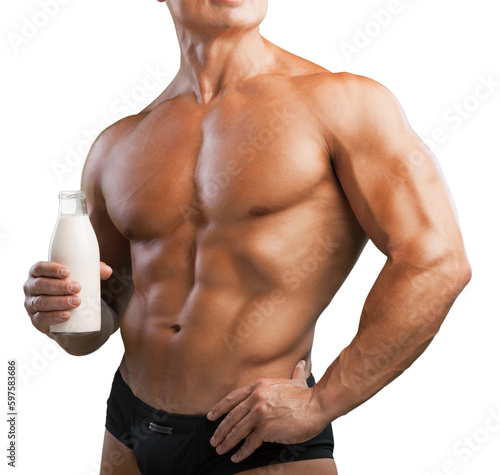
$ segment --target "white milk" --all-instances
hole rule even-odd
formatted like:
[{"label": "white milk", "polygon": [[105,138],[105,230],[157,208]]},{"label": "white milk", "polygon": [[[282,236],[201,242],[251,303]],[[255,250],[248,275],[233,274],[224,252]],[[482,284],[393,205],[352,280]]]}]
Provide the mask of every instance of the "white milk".
[{"label": "white milk", "polygon": [[49,327],[52,334],[95,333],[99,332],[101,327],[100,269],[100,263],[98,243],[88,215],[83,215],[60,215],[51,241],[49,252],[49,261],[55,262],[68,267],[70,274],[69,279],[76,281],[81,285],[81,290],[78,295],[81,300],[80,306],[72,310],[70,320]]}]

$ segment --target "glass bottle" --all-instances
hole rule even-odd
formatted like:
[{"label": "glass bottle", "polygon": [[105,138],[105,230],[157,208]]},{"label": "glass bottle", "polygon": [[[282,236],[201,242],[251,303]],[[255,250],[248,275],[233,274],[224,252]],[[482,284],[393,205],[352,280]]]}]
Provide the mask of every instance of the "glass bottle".
[{"label": "glass bottle", "polygon": [[60,191],[59,196],[59,212],[49,249],[49,261],[56,262],[65,266],[70,270],[69,280],[76,281],[81,285],[81,290],[78,295],[81,300],[80,306],[71,310],[71,318],[67,321],[50,326],[50,333],[56,335],[71,335],[94,334],[100,332],[101,326],[100,266],[99,248],[97,239],[88,215],[85,191]]}]

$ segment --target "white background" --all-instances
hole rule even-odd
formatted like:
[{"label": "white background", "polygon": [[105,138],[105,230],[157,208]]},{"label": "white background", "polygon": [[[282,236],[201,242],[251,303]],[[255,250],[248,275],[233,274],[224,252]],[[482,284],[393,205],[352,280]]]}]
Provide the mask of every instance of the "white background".
[{"label": "white background", "polygon": [[[455,198],[474,279],[459,298],[432,345],[410,370],[364,405],[334,423],[335,453],[340,475],[498,475],[500,471],[500,420],[493,425],[490,412],[500,419],[498,269],[500,265],[498,239],[498,185],[500,85],[498,7],[496,0],[401,0],[386,26],[377,26],[374,14],[395,4],[388,0],[331,1],[270,0],[269,15],[262,27],[264,37],[333,71],[347,71],[369,76],[386,85],[398,97],[418,135],[428,140],[436,129],[442,129],[440,142],[434,147]],[[0,237],[2,320],[0,374],[4,396],[8,358],[19,360],[18,407],[18,467],[13,474],[97,475],[104,427],[105,405],[112,377],[123,354],[118,334],[96,353],[80,359],[67,355],[51,341],[33,329],[23,307],[22,285],[33,262],[45,259],[57,210],[57,190],[79,188],[80,173],[88,142],[104,125],[143,108],[162,91],[176,71],[178,56],[176,40],[166,6],[153,0],[65,0],[44,0],[53,7],[50,17],[42,11],[43,0],[10,1],[0,19],[2,42],[1,114]],[[317,380],[354,334],[365,297],[385,259],[369,245],[342,290],[320,320],[312,359]],[[481,78],[497,80],[489,97],[472,98]],[[469,117],[454,120],[453,106],[465,103]],[[7,424],[0,425],[1,448],[7,445]],[[350,55],[344,52],[347,43],[353,45],[356,36],[359,49]],[[369,32],[362,45],[360,29]],[[2,454],[2,474],[8,460]]]}]

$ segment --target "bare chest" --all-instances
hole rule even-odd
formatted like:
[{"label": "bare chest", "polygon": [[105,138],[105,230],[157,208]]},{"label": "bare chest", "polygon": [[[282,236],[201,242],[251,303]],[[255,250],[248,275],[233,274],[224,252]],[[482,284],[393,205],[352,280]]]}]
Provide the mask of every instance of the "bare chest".
[{"label": "bare chest", "polygon": [[333,174],[327,154],[318,132],[305,112],[278,101],[266,103],[214,107],[207,112],[177,110],[166,107],[150,114],[119,144],[109,162],[103,185],[107,197],[108,211],[118,229],[128,237],[145,240],[176,232],[183,224],[206,225],[210,223],[235,223],[278,212],[313,197],[318,188],[327,184],[334,186]]}]

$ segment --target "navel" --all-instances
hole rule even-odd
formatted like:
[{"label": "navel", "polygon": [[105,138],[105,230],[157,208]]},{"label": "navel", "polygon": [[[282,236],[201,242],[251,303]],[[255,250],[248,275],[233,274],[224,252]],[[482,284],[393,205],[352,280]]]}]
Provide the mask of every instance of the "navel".
[{"label": "navel", "polygon": [[172,326],[170,327],[175,333],[179,333],[181,330],[181,326],[177,324],[172,324]]}]

